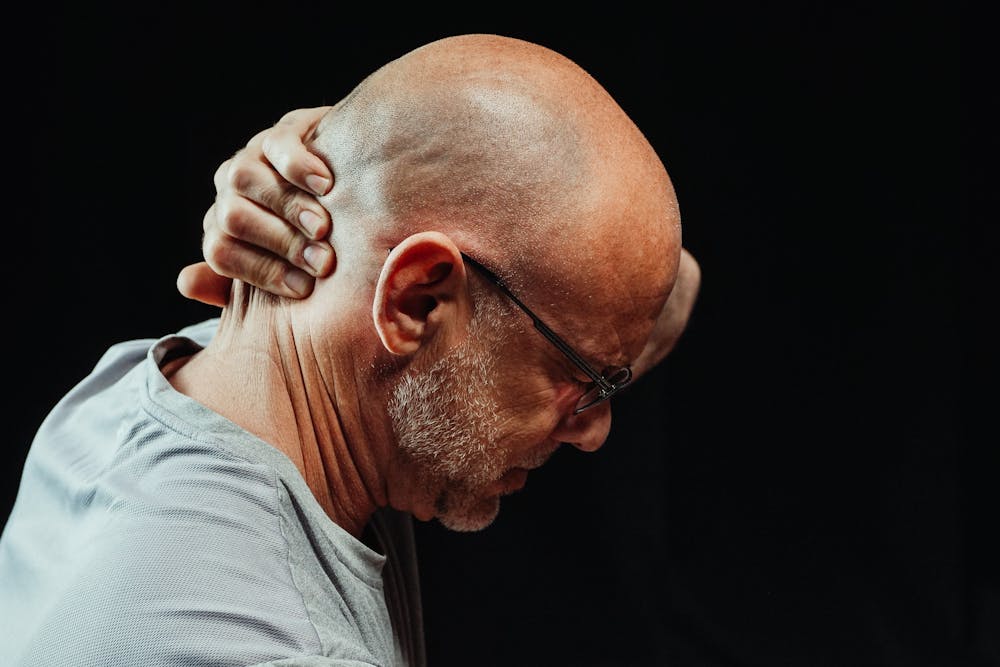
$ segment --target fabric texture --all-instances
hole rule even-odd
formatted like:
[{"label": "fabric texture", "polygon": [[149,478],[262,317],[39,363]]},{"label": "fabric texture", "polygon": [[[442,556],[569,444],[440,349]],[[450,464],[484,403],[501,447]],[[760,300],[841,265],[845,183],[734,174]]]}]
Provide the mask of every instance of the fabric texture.
[{"label": "fabric texture", "polygon": [[218,320],[210,320],[163,338],[129,341],[111,347],[88,376],[59,402],[39,428],[26,461],[16,502],[0,540],[0,664],[7,666],[226,665],[423,665],[425,661],[418,575],[411,517],[389,510],[376,511],[364,541],[350,535],[327,517],[291,460],[272,446],[175,390],[158,369],[167,359],[199,349],[212,337]]}]

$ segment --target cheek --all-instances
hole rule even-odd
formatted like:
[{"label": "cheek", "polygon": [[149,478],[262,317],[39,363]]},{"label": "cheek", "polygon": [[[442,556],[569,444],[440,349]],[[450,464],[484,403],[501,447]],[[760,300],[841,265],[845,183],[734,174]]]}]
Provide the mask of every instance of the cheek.
[{"label": "cheek", "polygon": [[533,448],[550,438],[552,433],[565,414],[575,403],[580,393],[579,385],[565,382],[554,385],[550,380],[520,388],[522,392],[511,400],[501,401],[499,434],[503,448],[509,451],[522,451],[527,448]]},{"label": "cheek", "polygon": [[503,346],[491,384],[496,396],[501,427],[499,432],[509,441],[528,441],[535,445],[548,437],[565,414],[571,412],[582,392],[581,384],[574,381],[565,361],[556,350],[543,341],[541,347],[532,344],[533,339],[521,340],[518,346],[513,346],[509,343]]},{"label": "cheek", "polygon": [[516,361],[497,364],[498,372],[494,381],[500,402],[514,410],[520,410],[526,413],[540,411],[548,409],[557,410],[565,403],[569,395],[575,393],[579,394],[581,385],[573,379],[572,375],[561,361],[534,349],[527,349]]}]

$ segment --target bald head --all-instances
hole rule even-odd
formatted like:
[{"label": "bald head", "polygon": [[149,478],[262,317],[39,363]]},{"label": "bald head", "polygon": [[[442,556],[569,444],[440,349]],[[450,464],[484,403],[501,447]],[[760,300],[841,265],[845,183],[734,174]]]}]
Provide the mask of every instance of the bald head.
[{"label": "bald head", "polygon": [[[305,452],[318,449],[315,477],[324,478],[332,464],[344,488],[330,500],[343,502],[362,526],[372,506],[384,504],[464,530],[485,526],[497,512],[500,496],[515,489],[564,442],[590,452],[601,446],[609,432],[611,411],[606,401],[629,377],[621,366],[658,358],[645,351],[677,276],[681,247],[679,216],[671,183],[657,154],[625,113],[593,78],[566,57],[532,43],[491,35],[469,35],[443,39],[408,53],[375,71],[322,119],[310,144],[335,174],[335,187],[319,200],[331,213],[338,268],[303,300],[241,300],[238,284],[202,366],[202,380],[237,375],[250,390],[262,386],[260,402],[239,401],[233,411],[279,440],[294,429]],[[289,404],[281,415],[261,414],[249,406]],[[231,403],[231,382],[219,393]]]},{"label": "bald head", "polygon": [[621,321],[652,321],[673,284],[680,248],[679,216],[671,183],[658,156],[626,114],[591,76],[565,56],[533,43],[492,35],[466,35],[439,40],[410,52],[377,70],[331,111],[318,128],[313,148],[329,161],[338,183],[325,201],[337,222],[334,240],[340,256],[350,244],[364,243],[366,252],[382,253],[412,233],[431,230],[447,233],[460,248],[495,269],[516,289],[541,301],[586,303],[595,315]]}]

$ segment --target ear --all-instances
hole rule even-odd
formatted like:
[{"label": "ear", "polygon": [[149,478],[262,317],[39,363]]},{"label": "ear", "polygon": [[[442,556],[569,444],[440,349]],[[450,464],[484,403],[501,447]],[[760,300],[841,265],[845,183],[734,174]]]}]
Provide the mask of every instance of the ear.
[{"label": "ear", "polygon": [[471,305],[464,262],[461,253],[448,236],[438,232],[422,232],[410,236],[393,248],[384,264],[376,286],[373,308],[373,318],[376,330],[385,348],[395,355],[410,355],[432,340],[437,339],[450,347],[450,339],[463,333],[471,317]]}]

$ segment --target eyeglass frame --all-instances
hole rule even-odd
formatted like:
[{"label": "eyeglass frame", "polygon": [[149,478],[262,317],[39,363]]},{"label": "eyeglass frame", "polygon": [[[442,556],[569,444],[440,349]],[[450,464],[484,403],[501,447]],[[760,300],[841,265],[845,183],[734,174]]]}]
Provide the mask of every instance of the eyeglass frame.
[{"label": "eyeglass frame", "polygon": [[[606,375],[597,371],[578,353],[549,327],[516,296],[502,279],[475,259],[461,252],[463,259],[503,292],[514,304],[532,320],[534,327],[570,361],[591,379],[593,384],[585,390],[574,410],[574,415],[607,401],[629,384],[632,378],[632,372],[630,366],[613,367],[611,372]],[[597,388],[598,392],[595,399],[580,405],[589,394]],[[611,379],[625,371],[625,375],[623,380],[614,383]]]}]

